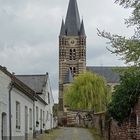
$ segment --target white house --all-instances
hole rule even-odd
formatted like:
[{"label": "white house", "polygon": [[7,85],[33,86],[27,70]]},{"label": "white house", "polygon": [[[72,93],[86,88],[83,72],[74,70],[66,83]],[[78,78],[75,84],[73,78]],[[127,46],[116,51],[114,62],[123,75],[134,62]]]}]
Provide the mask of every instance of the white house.
[{"label": "white house", "polygon": [[37,99],[43,99],[43,102],[39,101],[35,102],[35,110],[36,130],[37,134],[41,133],[45,130],[49,130],[53,128],[53,110],[54,102],[53,97],[49,80],[49,76],[47,72],[45,75],[17,75],[16,77],[21,80],[21,81],[27,85],[36,92],[36,95],[40,97],[37,97]]},{"label": "white house", "polygon": [[[35,134],[38,134],[42,133],[46,130],[52,129],[53,127],[53,104],[54,104],[51,90],[50,89],[48,74],[44,75],[37,75],[31,76],[33,75],[23,76],[15,76],[9,72],[7,70],[5,67],[0,66],[0,129],[1,127],[0,134],[0,140],[31,140]],[[27,83],[24,81],[28,81]]]},{"label": "white house", "polygon": [[6,68],[0,66],[0,129],[1,127],[0,136],[0,140],[21,140],[32,139],[33,135],[33,105],[36,98],[34,95],[34,91],[17,79],[15,76],[8,72]]}]

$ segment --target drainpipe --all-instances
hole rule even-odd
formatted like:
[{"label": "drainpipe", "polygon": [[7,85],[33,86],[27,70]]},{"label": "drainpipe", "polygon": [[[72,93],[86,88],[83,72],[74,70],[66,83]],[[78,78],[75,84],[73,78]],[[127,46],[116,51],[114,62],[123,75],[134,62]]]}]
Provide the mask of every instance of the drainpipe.
[{"label": "drainpipe", "polygon": [[[33,102],[33,138],[36,138],[36,127],[35,114],[35,99]],[[35,93],[34,96],[35,98]]]},{"label": "drainpipe", "polygon": [[14,84],[13,86],[13,81],[11,81],[9,91],[9,140],[12,140],[12,123],[11,116],[12,118],[11,109],[11,92],[13,88]]}]

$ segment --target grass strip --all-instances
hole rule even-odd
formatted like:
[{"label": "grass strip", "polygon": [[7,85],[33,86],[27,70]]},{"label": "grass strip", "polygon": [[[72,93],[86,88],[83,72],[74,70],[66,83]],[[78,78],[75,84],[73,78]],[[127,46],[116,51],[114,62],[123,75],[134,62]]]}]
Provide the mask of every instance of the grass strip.
[{"label": "grass strip", "polygon": [[90,132],[93,136],[95,140],[105,140],[100,134],[96,128],[93,128],[89,129]]},{"label": "grass strip", "polygon": [[59,136],[62,134],[62,129],[61,129],[57,128],[59,129],[55,129],[46,134],[46,133],[39,136],[35,139],[33,140],[54,140]]}]

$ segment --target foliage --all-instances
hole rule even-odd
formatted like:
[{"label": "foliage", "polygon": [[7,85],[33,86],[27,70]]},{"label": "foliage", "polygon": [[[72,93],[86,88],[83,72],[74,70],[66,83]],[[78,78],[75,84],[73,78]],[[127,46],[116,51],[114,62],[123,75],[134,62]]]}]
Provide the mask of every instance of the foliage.
[{"label": "foliage", "polygon": [[139,0],[116,0],[115,2],[120,4],[121,5],[125,7],[133,7],[139,4],[140,2]]},{"label": "foliage", "polygon": [[133,62],[134,64],[135,65],[140,66],[140,1],[138,0],[118,0],[114,1],[117,2],[121,5],[127,8],[131,8],[133,9],[132,14],[129,18],[125,20],[125,25],[126,23],[128,27],[130,26],[134,26],[135,28],[135,35],[130,38],[123,37],[119,35],[113,35],[110,33],[103,31],[99,31],[98,29],[98,35],[105,38],[109,39],[109,43],[111,44],[112,49],[108,48],[108,50],[115,54],[120,55],[125,62],[128,63]]},{"label": "foliage", "polygon": [[140,94],[140,69],[138,68],[130,68],[127,70],[121,75],[120,80],[120,85],[116,86],[115,89],[114,94],[113,92],[112,100],[108,107],[108,111],[111,116],[117,121],[120,123],[121,123],[127,119],[128,119],[130,113],[132,108],[133,108],[137,101]]},{"label": "foliage", "polygon": [[108,90],[104,78],[101,77],[89,72],[85,72],[76,77],[75,78],[74,82],[71,85],[65,92],[64,95],[64,100],[66,105],[70,106],[71,109],[84,109],[89,110],[93,109],[97,111],[101,111],[106,109],[107,103],[107,99],[109,100],[108,94]]},{"label": "foliage", "polygon": [[120,123],[121,123],[127,119],[130,113],[132,108],[133,108],[137,101],[140,93],[140,1],[138,0],[117,0],[114,2],[118,3],[125,8],[130,8],[132,9],[132,13],[130,17],[128,17],[130,18],[125,20],[125,24],[129,27],[130,26],[134,26],[135,28],[135,33],[131,38],[127,38],[119,35],[112,35],[111,33],[103,31],[98,31],[98,35],[107,39],[109,39],[109,44],[111,44],[111,48],[106,48],[112,53],[118,55],[120,55],[125,62],[133,64],[133,65],[137,67],[133,68],[133,67],[123,72],[120,78],[120,85],[116,86],[115,89],[112,99],[112,101],[109,105],[108,107],[108,111],[112,117]]}]

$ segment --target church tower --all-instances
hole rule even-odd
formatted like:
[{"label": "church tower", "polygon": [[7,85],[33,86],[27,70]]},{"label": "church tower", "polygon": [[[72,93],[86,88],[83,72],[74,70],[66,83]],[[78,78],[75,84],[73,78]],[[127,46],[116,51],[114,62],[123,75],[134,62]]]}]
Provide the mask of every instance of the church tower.
[{"label": "church tower", "polygon": [[78,9],[77,0],[70,0],[65,21],[63,19],[62,22],[59,38],[59,111],[64,111],[64,104],[63,97],[64,86],[65,84],[69,84],[73,81],[73,77],[86,70],[86,37],[83,20],[80,20],[79,12]]}]

